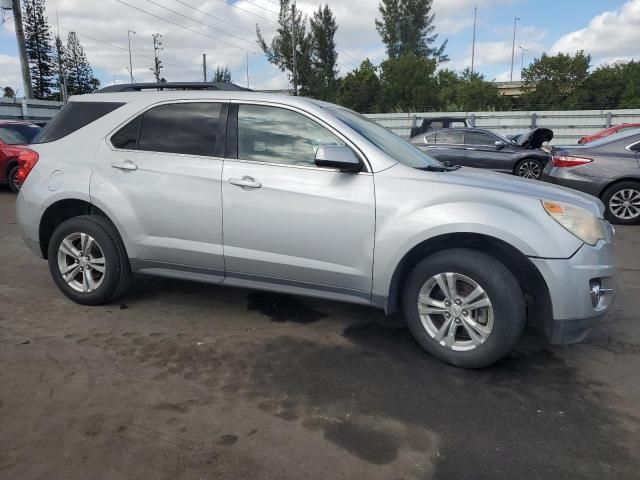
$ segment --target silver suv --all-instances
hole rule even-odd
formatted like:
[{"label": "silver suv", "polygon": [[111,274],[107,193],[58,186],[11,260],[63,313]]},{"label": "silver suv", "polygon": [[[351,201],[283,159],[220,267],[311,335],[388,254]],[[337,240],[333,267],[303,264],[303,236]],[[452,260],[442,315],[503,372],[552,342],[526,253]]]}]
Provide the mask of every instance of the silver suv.
[{"label": "silver suv", "polygon": [[613,230],[603,218],[603,204],[593,197],[571,190],[499,174],[441,164],[386,129],[343,107],[302,98],[245,92],[164,91],[160,92],[103,93],[72,98],[20,160],[23,187],[17,200],[17,217],[25,240],[36,254],[48,260],[54,281],[66,296],[80,304],[95,305],[108,302],[125,293],[134,272],[347,301],[382,308],[388,315],[400,310],[417,342],[433,356],[461,367],[485,367],[511,351],[527,323],[542,330],[553,344],[580,341],[612,302],[614,278]]}]

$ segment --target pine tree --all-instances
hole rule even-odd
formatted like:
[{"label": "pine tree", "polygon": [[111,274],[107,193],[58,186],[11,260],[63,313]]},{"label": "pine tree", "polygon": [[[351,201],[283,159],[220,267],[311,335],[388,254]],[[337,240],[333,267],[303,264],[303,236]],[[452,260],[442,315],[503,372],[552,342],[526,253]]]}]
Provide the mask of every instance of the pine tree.
[{"label": "pine tree", "polygon": [[434,59],[441,63],[450,60],[444,52],[447,44],[447,39],[438,47],[432,45],[438,40],[433,23],[436,15],[431,13],[433,0],[381,0],[379,7],[382,20],[375,19],[376,28],[386,46],[389,58],[394,59],[406,54],[413,54],[418,57]]},{"label": "pine tree", "polygon": [[219,65],[216,69],[213,80],[213,82],[226,83],[231,83],[232,79],[231,72],[228,67],[221,68]]},{"label": "pine tree", "polygon": [[312,62],[314,77],[316,77],[318,86],[320,90],[316,96],[330,100],[336,94],[337,66],[338,55],[336,49],[336,44],[334,38],[338,28],[333,13],[327,4],[324,8],[320,7],[314,12],[310,21],[312,41]]},{"label": "pine tree", "polygon": [[77,95],[95,92],[100,83],[96,78],[75,32],[70,32],[67,39],[67,45],[63,55],[63,63],[65,72],[67,76],[67,90],[70,95]]},{"label": "pine tree", "polygon": [[12,87],[8,86],[5,86],[3,89],[3,97],[6,98],[14,98],[15,96],[15,92]]},{"label": "pine tree", "polygon": [[52,37],[45,13],[45,7],[44,0],[24,0],[25,13],[24,17],[25,42],[30,68],[33,87],[34,97],[40,99],[51,98],[55,85],[55,62],[54,49],[52,43]]}]

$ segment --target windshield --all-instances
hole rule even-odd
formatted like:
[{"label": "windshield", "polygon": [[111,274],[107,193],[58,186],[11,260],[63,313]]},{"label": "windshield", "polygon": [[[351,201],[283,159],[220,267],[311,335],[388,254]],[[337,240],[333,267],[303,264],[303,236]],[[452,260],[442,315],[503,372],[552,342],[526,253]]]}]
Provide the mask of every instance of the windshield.
[{"label": "windshield", "polygon": [[0,139],[6,144],[18,145],[29,144],[41,129],[38,126],[29,124],[6,124],[4,125],[0,125]]},{"label": "windshield", "polygon": [[419,149],[395,134],[380,125],[353,111],[341,108],[330,108],[331,112],[338,118],[373,144],[393,159],[408,166],[415,168],[434,167],[442,167],[441,163],[427,155]]}]

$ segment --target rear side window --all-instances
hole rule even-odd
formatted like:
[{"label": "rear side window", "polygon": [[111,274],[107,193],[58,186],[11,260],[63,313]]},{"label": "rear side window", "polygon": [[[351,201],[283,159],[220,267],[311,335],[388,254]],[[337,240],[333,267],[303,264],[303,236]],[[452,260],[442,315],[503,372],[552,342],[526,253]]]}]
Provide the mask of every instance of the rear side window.
[{"label": "rear side window", "polygon": [[[208,102],[194,102],[162,105],[148,110],[142,115],[137,146],[137,150],[207,156],[224,156],[227,104]],[[134,120],[125,126],[112,137],[112,143],[119,148],[128,148],[117,146],[117,142],[126,142],[132,146],[131,138],[134,134],[135,129]]]},{"label": "rear side window", "polygon": [[33,141],[33,143],[46,143],[58,140],[82,128],[125,104],[118,102],[70,102],[51,120],[37,137]]}]

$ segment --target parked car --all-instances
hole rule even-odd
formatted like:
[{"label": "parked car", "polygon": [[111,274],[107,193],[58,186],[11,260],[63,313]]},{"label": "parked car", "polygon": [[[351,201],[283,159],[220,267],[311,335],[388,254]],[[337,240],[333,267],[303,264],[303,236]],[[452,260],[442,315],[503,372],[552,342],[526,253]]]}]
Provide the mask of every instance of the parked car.
[{"label": "parked car", "polygon": [[379,307],[389,314],[401,310],[416,341],[433,356],[461,367],[484,367],[504,356],[516,344],[526,322],[541,329],[554,344],[580,341],[612,303],[615,267],[612,230],[597,199],[583,193],[480,170],[446,166],[384,128],[345,108],[299,97],[247,92],[164,92],[102,93],[73,97],[21,158],[23,186],[16,201],[17,220],[25,241],[37,255],[47,259],[54,282],[67,297],[80,304],[95,305],[114,300],[126,291],[133,272],[339,300]]},{"label": "parked car", "polygon": [[434,130],[445,128],[466,127],[470,127],[471,125],[467,118],[461,117],[437,117],[423,118],[420,126],[414,127],[411,130],[410,137],[411,137]]},{"label": "parked car", "polygon": [[584,144],[589,143],[598,139],[603,138],[616,134],[626,132],[630,130],[636,129],[640,129],[640,123],[626,123],[620,125],[614,126],[604,130],[592,135],[583,136],[578,142],[580,144]]},{"label": "parked car", "polygon": [[553,137],[553,133],[550,129],[538,128],[520,136],[517,141],[511,141],[491,131],[477,128],[451,128],[444,130],[438,130],[419,135],[411,138],[410,142],[422,149],[430,156],[442,162],[447,162],[456,165],[487,169],[533,179],[540,179],[543,170],[549,160],[549,153],[541,149],[544,142],[550,141]]},{"label": "parked car", "polygon": [[600,198],[606,207],[606,216],[612,223],[640,225],[640,131],[632,130],[627,132],[599,139],[584,145],[564,146],[554,146],[551,152],[552,160],[544,172],[544,181],[565,186],[588,193]]},{"label": "parked car", "polygon": [[6,183],[12,191],[17,192],[20,187],[20,182],[15,178],[18,171],[18,156],[23,149],[20,145],[25,145],[31,142],[41,129],[35,125],[28,122],[0,120],[0,183]]}]

